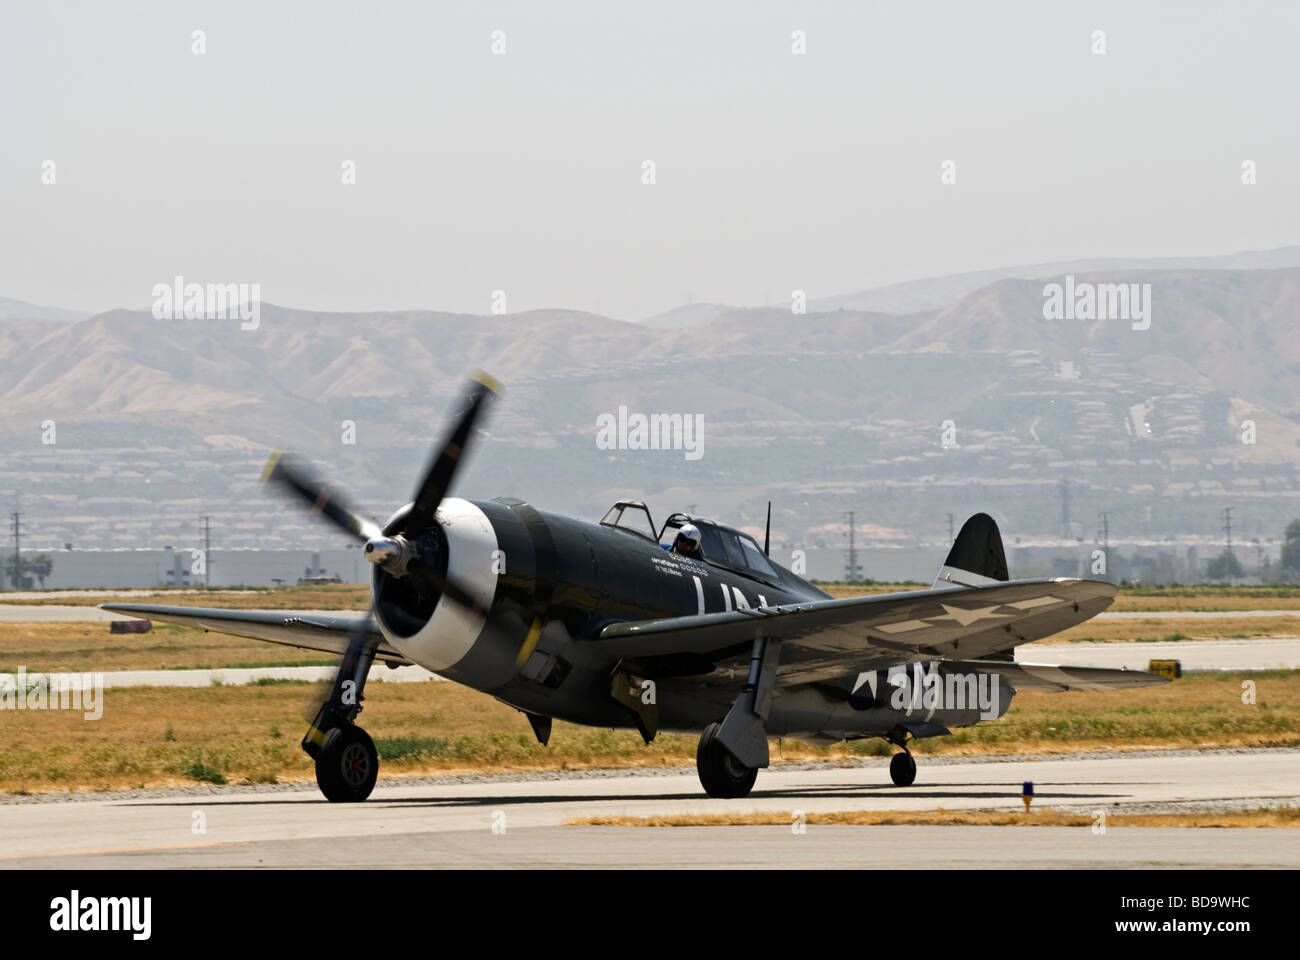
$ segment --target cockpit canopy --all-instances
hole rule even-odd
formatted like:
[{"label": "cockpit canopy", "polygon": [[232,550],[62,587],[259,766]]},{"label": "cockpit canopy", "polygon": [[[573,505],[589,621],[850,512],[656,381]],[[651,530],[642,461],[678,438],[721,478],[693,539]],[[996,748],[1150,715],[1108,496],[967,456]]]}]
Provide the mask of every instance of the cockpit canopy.
[{"label": "cockpit canopy", "polygon": [[651,518],[649,510],[644,501],[620,500],[611,507],[600,521],[601,525],[616,527],[627,530],[657,541],[656,529]]},{"label": "cockpit canopy", "polygon": [[625,530],[657,542],[666,549],[671,549],[680,527],[690,522],[699,529],[701,536],[700,557],[711,563],[752,575],[775,579],[780,577],[753,537],[738,530],[695,515],[680,513],[671,514],[657,534],[648,508],[643,501],[620,500],[610,508],[600,522],[603,525]]}]

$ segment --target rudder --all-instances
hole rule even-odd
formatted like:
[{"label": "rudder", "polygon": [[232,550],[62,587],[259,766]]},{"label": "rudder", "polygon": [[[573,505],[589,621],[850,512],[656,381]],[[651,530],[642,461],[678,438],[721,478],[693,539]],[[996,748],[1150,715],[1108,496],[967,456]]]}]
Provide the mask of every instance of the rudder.
[{"label": "rudder", "polygon": [[[949,553],[934,582],[934,586],[955,585],[975,587],[1010,580],[1009,573],[1001,537],[996,522],[986,513],[978,513],[968,519],[954,541]],[[1014,661],[1013,650],[1006,650],[985,658],[991,660]]]}]

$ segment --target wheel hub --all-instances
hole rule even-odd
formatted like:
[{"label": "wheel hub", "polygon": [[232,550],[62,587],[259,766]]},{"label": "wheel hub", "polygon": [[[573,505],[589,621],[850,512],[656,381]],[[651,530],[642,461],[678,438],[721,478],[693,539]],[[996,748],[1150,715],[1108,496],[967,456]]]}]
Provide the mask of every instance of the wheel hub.
[{"label": "wheel hub", "polygon": [[343,753],[342,758],[343,775],[353,784],[360,784],[365,781],[368,770],[368,764],[364,749],[360,744],[349,744]]}]

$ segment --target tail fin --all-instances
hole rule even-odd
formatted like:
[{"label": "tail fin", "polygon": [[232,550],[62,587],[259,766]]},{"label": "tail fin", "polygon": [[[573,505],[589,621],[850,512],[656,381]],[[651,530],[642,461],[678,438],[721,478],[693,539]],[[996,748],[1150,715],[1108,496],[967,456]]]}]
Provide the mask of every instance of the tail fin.
[{"label": "tail fin", "polygon": [[[934,587],[946,585],[981,586],[1010,579],[1001,537],[995,521],[988,514],[978,513],[969,518],[963,526],[935,580]],[[987,656],[987,660],[1014,662],[1014,650],[1009,649]]]},{"label": "tail fin", "polygon": [[935,580],[934,587],[946,585],[979,586],[1010,579],[1001,538],[995,521],[988,514],[978,513],[968,519],[957,536],[946,559]]}]

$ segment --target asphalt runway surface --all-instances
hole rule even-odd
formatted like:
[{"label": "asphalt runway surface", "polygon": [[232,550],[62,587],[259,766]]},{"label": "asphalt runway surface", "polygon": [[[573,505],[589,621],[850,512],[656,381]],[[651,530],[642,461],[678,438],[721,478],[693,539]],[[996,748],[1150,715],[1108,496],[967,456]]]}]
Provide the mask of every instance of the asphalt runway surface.
[{"label": "asphalt runway surface", "polygon": [[1015,658],[1018,662],[1120,668],[1147,670],[1151,659],[1175,659],[1180,661],[1184,671],[1215,671],[1289,669],[1300,669],[1300,637],[1262,637],[1237,639],[1176,641],[1135,641],[1055,644],[1040,642],[1016,648]]},{"label": "asphalt runway surface", "polygon": [[1022,782],[1034,782],[1037,808],[1052,806],[1081,812],[1235,808],[1300,804],[1300,749],[1150,753],[1050,759],[920,761],[917,783],[905,789],[890,784],[884,760],[839,766],[774,768],[761,772],[754,794],[742,801],[704,798],[693,771],[679,770],[383,782],[364,804],[330,805],[311,787],[161,791],[78,800],[25,799],[0,803],[0,868],[124,869],[149,867],[258,868],[453,867],[457,868],[664,867],[916,868],[1169,867],[1297,868],[1300,864],[1300,829],[1108,828],[1101,834],[1088,827],[834,826],[809,824],[801,835],[788,826],[728,827],[606,827],[565,825],[568,819],[601,816],[777,811],[1021,809]]}]

